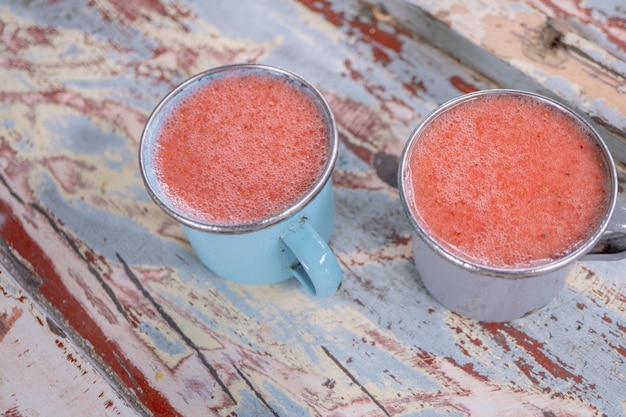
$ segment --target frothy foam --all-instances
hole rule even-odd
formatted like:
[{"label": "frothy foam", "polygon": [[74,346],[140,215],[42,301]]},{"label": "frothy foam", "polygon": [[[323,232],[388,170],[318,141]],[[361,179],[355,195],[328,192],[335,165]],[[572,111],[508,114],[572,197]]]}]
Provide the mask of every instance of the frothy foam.
[{"label": "frothy foam", "polygon": [[238,73],[224,76],[199,84],[170,111],[162,125],[155,154],[155,163],[163,189],[173,204],[194,217],[212,224],[236,224],[249,223],[280,213],[303,197],[314,185],[324,169],[329,157],[328,133],[320,110],[312,97],[288,81],[275,75]]},{"label": "frothy foam", "polygon": [[409,203],[421,224],[444,246],[465,258],[480,264],[498,267],[521,267],[545,263],[569,253],[583,241],[597,225],[606,207],[607,191],[606,167],[592,138],[570,117],[544,104],[527,98],[498,95],[479,97],[450,109],[428,126],[413,147],[408,167]]}]

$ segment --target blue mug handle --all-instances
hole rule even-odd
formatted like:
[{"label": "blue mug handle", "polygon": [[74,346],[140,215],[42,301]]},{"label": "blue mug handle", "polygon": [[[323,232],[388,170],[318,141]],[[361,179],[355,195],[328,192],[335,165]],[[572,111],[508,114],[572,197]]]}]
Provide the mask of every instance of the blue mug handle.
[{"label": "blue mug handle", "polygon": [[343,273],[334,254],[327,244],[305,218],[290,227],[281,239],[298,261],[290,267],[294,275],[310,293],[317,297],[325,297],[334,294],[338,289],[343,277]]}]

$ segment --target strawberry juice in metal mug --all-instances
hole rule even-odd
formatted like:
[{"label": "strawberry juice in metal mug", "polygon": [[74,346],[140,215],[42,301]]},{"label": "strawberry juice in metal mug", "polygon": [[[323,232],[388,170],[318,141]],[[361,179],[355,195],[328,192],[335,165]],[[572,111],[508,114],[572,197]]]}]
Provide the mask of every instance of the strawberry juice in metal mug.
[{"label": "strawberry juice in metal mug", "polygon": [[617,174],[612,158],[603,140],[586,121],[559,103],[542,96],[517,90],[487,90],[465,95],[444,104],[427,116],[411,135],[403,151],[398,174],[401,202],[412,227],[414,262],[424,286],[441,304],[458,313],[484,322],[505,322],[525,316],[548,304],[563,287],[569,270],[576,260],[616,260],[626,257],[626,204],[617,192]]},{"label": "strawberry juice in metal mug", "polygon": [[331,177],[338,151],[337,132],[334,116],[321,93],[298,75],[279,68],[256,64],[240,64],[214,68],[194,76],[177,87],[160,102],[149,118],[142,134],[139,158],[142,176],[148,192],[161,209],[180,223],[198,257],[211,270],[229,280],[249,284],[271,284],[295,277],[314,295],[321,297],[335,293],[343,278],[343,273],[334,254],[327,244],[333,230],[334,212]]}]

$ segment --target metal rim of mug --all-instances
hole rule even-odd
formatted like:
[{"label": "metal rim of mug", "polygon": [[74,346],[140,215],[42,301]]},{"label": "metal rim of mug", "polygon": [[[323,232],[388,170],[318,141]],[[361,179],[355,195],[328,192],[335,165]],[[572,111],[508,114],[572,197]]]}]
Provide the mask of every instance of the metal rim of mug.
[{"label": "metal rim of mug", "polygon": [[[436,108],[423,119],[413,131],[403,149],[398,171],[398,181],[400,197],[404,211],[411,224],[412,228],[426,244],[440,256],[466,270],[482,275],[513,279],[531,277],[551,272],[565,267],[591,250],[601,237],[608,225],[614,210],[617,197],[618,187],[616,168],[607,145],[591,124],[575,112],[564,105],[552,99],[538,94],[516,89],[489,89],[466,94],[453,99]],[[523,96],[538,100],[568,115],[590,132],[602,154],[607,171],[609,185],[608,189],[609,193],[606,212],[603,219],[592,235],[582,244],[569,253],[551,262],[544,263],[533,266],[517,268],[493,267],[476,263],[458,256],[438,243],[419,223],[408,204],[404,183],[404,173],[407,168],[407,161],[413,146],[423,130],[437,117],[451,108],[482,96],[495,94]]]},{"label": "metal rim of mug", "polygon": [[[143,181],[150,196],[159,207],[178,222],[194,229],[212,233],[237,234],[261,230],[295,214],[308,204],[323,188],[331,177],[338,154],[338,134],[334,115],[328,103],[319,90],[301,76],[285,69],[264,64],[255,64],[245,63],[226,65],[212,68],[197,74],[184,81],[172,90],[159,102],[150,115],[144,127],[139,144],[139,163]],[[150,163],[147,156],[147,149],[152,145],[154,140],[149,138],[149,132],[158,116],[167,109],[168,104],[179,94],[186,90],[192,84],[219,73],[229,72],[246,71],[265,73],[269,73],[287,78],[291,82],[295,82],[307,91],[315,101],[325,119],[329,144],[329,157],[324,169],[311,189],[296,202],[281,212],[253,222],[237,224],[211,224],[189,216],[182,210],[170,203],[147,173],[147,167]]]}]

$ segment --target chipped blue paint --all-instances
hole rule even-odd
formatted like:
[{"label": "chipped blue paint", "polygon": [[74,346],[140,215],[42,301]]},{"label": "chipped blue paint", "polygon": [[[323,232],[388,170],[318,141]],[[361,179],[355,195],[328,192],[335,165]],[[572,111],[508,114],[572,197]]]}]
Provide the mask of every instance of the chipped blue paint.
[{"label": "chipped blue paint", "polygon": [[[398,22],[414,14],[392,15],[390,21],[376,22],[369,4],[355,0],[315,2],[337,14],[334,20],[304,2],[244,0],[235,10],[229,2],[155,2],[190,13],[175,18],[136,6],[143,16],[132,22],[118,12],[116,19],[103,18],[102,5],[115,16],[115,5],[106,1],[2,6],[1,18],[19,25],[53,28],[65,36],[81,30],[89,41],[60,42],[56,48],[39,46],[51,66],[98,56],[103,61],[75,72],[72,66],[62,67],[67,73],[50,72],[50,84],[91,102],[97,108],[107,103],[120,106],[114,115],[53,103],[54,115],[44,105],[35,108],[36,121],[49,135],[43,139],[27,121],[19,143],[12,139],[18,127],[19,104],[1,102],[0,144],[17,155],[1,165],[0,201],[8,202],[33,239],[49,242],[41,257],[62,258],[61,283],[75,289],[77,276],[85,285],[62,303],[75,303],[97,318],[102,332],[120,342],[127,364],[139,366],[134,372],[147,381],[141,390],[153,389],[181,410],[215,410],[222,415],[308,415],[315,408],[305,401],[318,396],[345,416],[365,409],[373,415],[424,416],[480,416],[515,411],[561,415],[619,415],[624,409],[616,393],[624,383],[624,294],[625,263],[583,263],[572,274],[564,291],[547,307],[529,317],[507,325],[489,326],[455,315],[437,304],[422,286],[411,259],[410,227],[403,214],[396,189],[380,178],[373,163],[377,155],[397,157],[406,138],[421,118],[438,104],[463,93],[453,79],[467,83],[463,88],[488,88],[496,85],[413,34],[428,28],[417,19],[400,28]],[[332,299],[311,300],[294,280],[264,288],[233,284],[205,269],[194,256],[178,227],[154,206],[142,185],[135,157],[141,121],[173,86],[193,73],[237,58],[258,60],[297,71],[324,92],[337,115],[342,141],[335,174],[336,228],[329,244],[338,255],[346,277],[340,292]],[[204,380],[215,383],[199,393],[187,388],[184,366],[163,367],[183,357]],[[15,91],[48,91],[27,71],[13,75]],[[519,73],[500,73],[502,67],[493,66],[487,75],[532,87]],[[537,73],[566,96],[575,90],[573,82]],[[368,30],[387,32],[399,42],[398,50],[377,42]],[[483,67],[492,65],[495,58],[460,49],[467,62],[480,60]],[[98,269],[111,294],[94,299],[102,290],[87,268]],[[58,163],[54,172],[41,161],[66,156],[71,163]],[[26,251],[18,254],[28,267],[41,261]],[[411,9],[406,2],[387,2],[388,11]],[[93,303],[97,299],[112,317],[113,327]],[[5,168],[23,165],[27,181]],[[462,44],[448,33],[447,46],[453,49]],[[18,56],[46,69],[37,56]],[[594,102],[588,105],[613,118],[609,110]],[[388,55],[389,62],[376,61],[376,50]],[[180,51],[199,52],[199,57],[178,57]],[[134,397],[142,393],[115,380]],[[132,325],[123,315],[140,312]],[[81,163],[94,165],[95,171],[81,170]],[[155,369],[163,369],[166,377],[154,378]],[[93,252],[94,260],[86,267],[87,251]],[[78,249],[69,250],[68,238]],[[199,398],[211,390],[212,398]]]},{"label": "chipped blue paint", "polygon": [[189,348],[180,340],[172,339],[171,336],[166,334],[152,323],[144,321],[138,324],[138,329],[153,341],[154,346],[164,353],[175,357],[189,352]]}]

